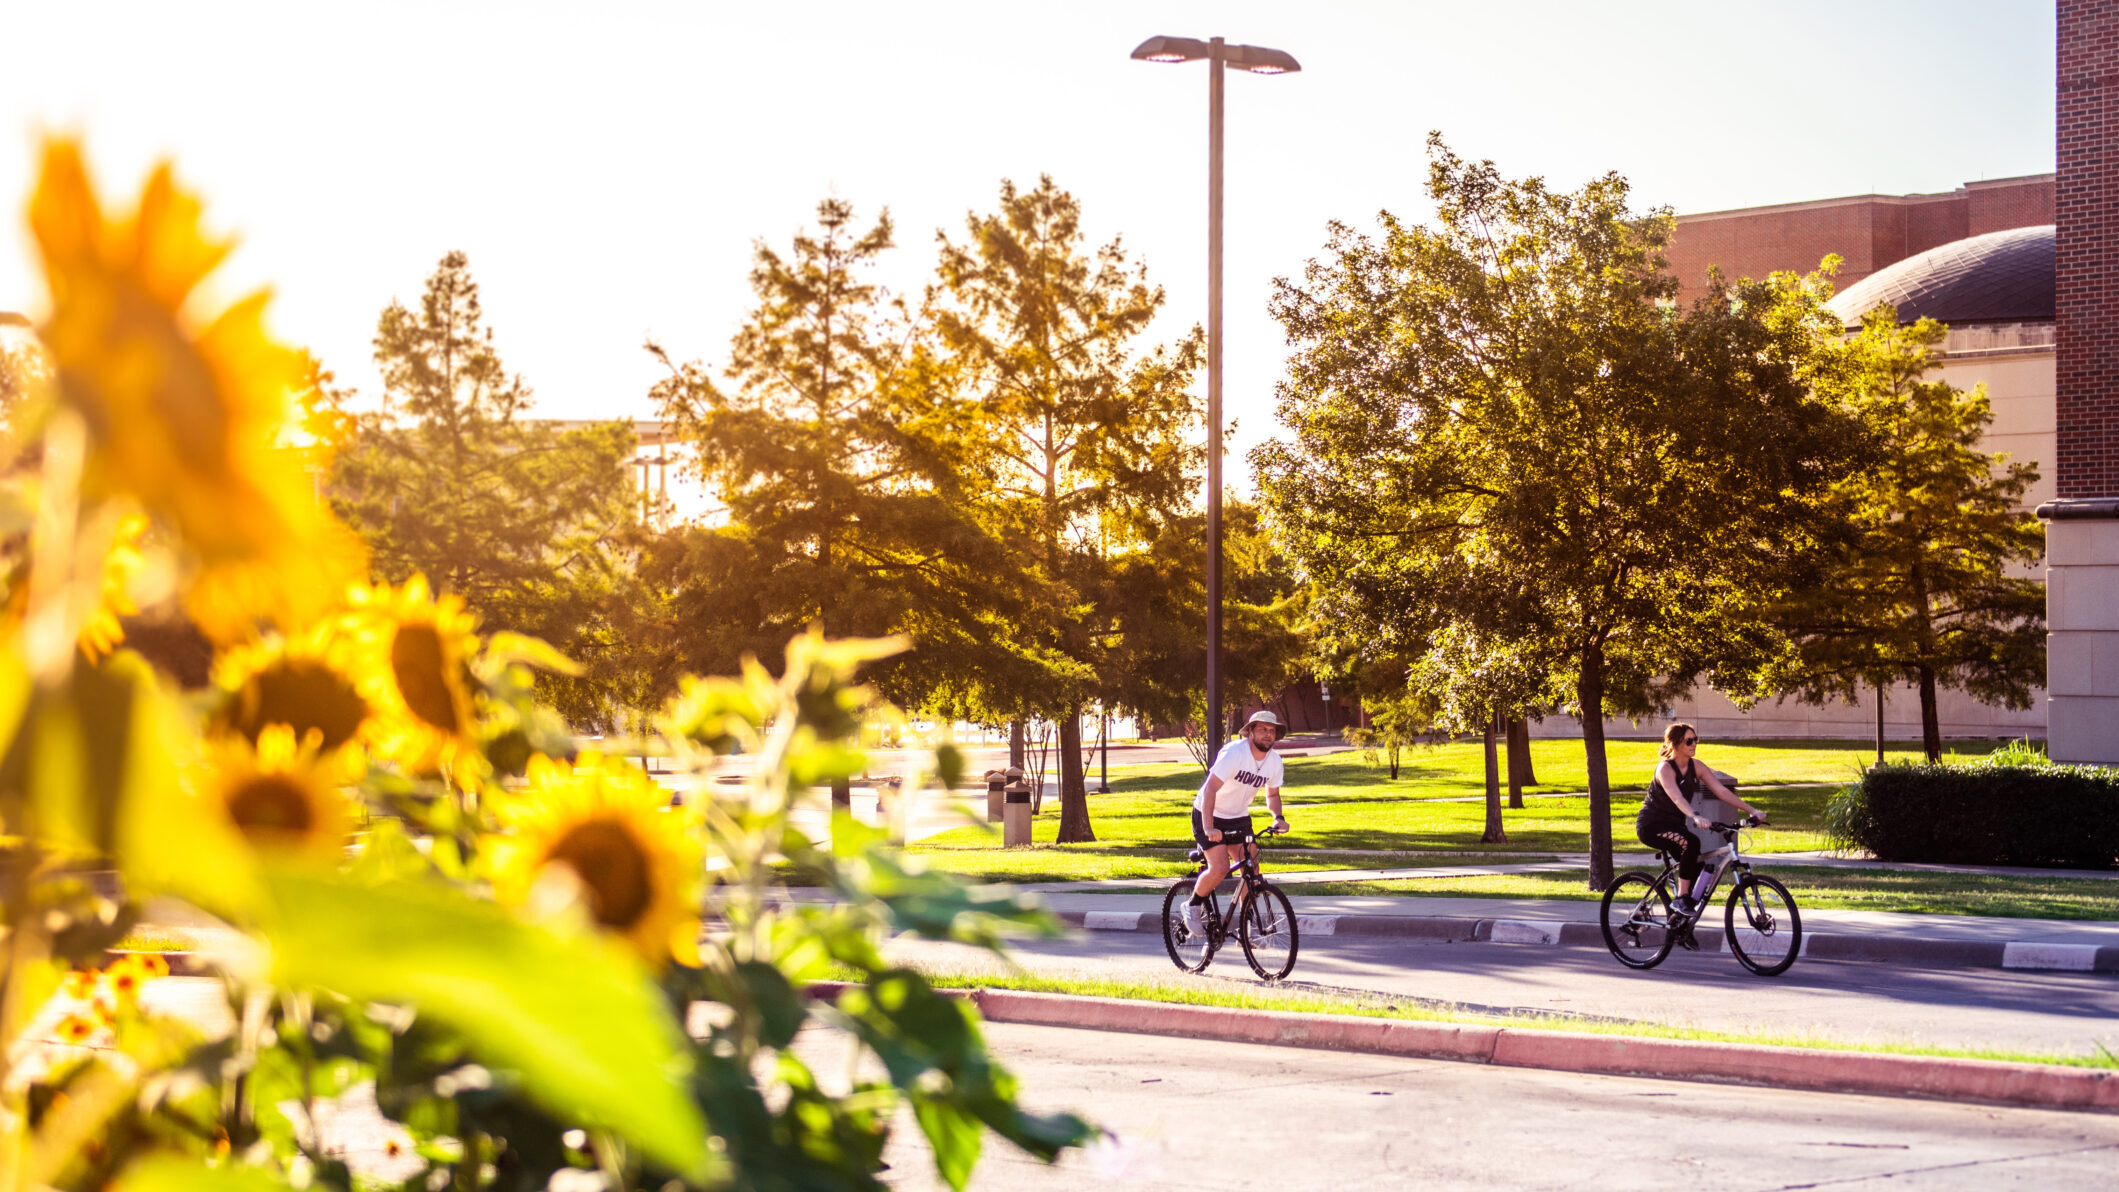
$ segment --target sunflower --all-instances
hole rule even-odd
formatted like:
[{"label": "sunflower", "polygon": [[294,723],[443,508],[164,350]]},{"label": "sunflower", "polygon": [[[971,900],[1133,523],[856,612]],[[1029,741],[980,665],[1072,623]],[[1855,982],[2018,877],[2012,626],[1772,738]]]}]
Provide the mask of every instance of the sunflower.
[{"label": "sunflower", "polygon": [[553,866],[564,866],[578,884],[588,911],[600,929],[622,938],[658,969],[673,957],[684,964],[697,965],[698,887],[703,870],[702,853],[683,812],[669,808],[668,795],[646,773],[620,759],[585,753],[573,764],[538,756],[530,760],[525,791],[499,808],[506,833],[492,838],[482,865],[502,903],[522,905]]},{"label": "sunflower", "polygon": [[240,738],[218,742],[208,782],[215,801],[234,828],[258,849],[308,855],[325,860],[339,859],[354,826],[347,799],[339,791],[331,762],[320,758],[313,744],[298,743],[292,729],[281,724],[263,728],[254,747]]},{"label": "sunflower", "polygon": [[92,662],[112,652],[125,638],[119,618],[139,611],[130,594],[131,585],[146,563],[139,544],[149,522],[143,515],[131,514],[121,519],[116,528],[111,548],[106,556],[103,569],[101,602],[84,624],[79,636],[79,649]]},{"label": "sunflower", "polygon": [[483,772],[469,664],[478,649],[477,620],[455,595],[432,596],[424,576],[415,575],[399,588],[382,585],[354,588],[344,626],[362,643],[361,692],[381,717],[371,734],[378,752],[422,774],[440,770],[467,786]]},{"label": "sunflower", "polygon": [[209,318],[191,310],[194,292],[225,258],[232,244],[203,234],[200,200],[178,188],[166,163],[150,175],[132,215],[112,220],[102,211],[77,143],[48,141],[29,215],[50,290],[50,312],[39,328],[62,403],[79,414],[89,434],[82,489],[91,500],[129,495],[151,513],[168,518],[197,559],[196,599],[187,593],[187,608],[209,634],[226,641],[263,615],[289,623],[322,612],[357,572],[344,569],[361,557],[355,539],[321,506],[302,460],[277,442],[290,416],[289,399],[307,380],[307,359],[269,337],[263,322],[266,294],[256,294]]},{"label": "sunflower", "polygon": [[358,643],[328,622],[296,636],[236,648],[221,655],[215,665],[215,683],[226,695],[210,722],[213,732],[241,736],[255,744],[266,727],[281,724],[292,729],[298,741],[312,742],[320,754],[333,754],[359,739],[374,717],[373,708],[361,689]]}]

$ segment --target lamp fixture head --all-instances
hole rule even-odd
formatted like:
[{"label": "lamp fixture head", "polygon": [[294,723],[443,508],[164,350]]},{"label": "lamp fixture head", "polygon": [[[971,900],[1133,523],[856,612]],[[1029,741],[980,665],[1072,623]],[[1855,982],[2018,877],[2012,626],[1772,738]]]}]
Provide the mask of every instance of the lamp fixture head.
[{"label": "lamp fixture head", "polygon": [[1209,57],[1212,48],[1206,43],[1196,39],[1158,36],[1149,38],[1138,46],[1130,55],[1133,59],[1162,63],[1176,63]]}]

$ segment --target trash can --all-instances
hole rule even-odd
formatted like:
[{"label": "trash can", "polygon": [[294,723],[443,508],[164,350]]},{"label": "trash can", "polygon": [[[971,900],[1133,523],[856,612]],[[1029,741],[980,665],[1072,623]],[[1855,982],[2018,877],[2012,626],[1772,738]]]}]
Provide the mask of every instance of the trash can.
[{"label": "trash can", "polygon": [[1033,812],[1029,787],[1018,771],[1011,768],[1012,780],[1005,789],[1004,816],[1004,848],[1032,844],[1032,816]]},{"label": "trash can", "polygon": [[1009,781],[1007,771],[999,769],[985,771],[984,777],[986,784],[987,804],[986,821],[990,824],[1002,823],[1005,789]]},{"label": "trash can", "polygon": [[[1743,813],[1709,793],[1704,793],[1689,801],[1693,812],[1716,824],[1736,824],[1742,819]],[[1687,825],[1689,829],[1701,843],[1703,853],[1712,853],[1725,847],[1722,837],[1710,829],[1705,830]],[[1739,779],[1716,769],[1713,776],[1733,794],[1739,794]]]}]

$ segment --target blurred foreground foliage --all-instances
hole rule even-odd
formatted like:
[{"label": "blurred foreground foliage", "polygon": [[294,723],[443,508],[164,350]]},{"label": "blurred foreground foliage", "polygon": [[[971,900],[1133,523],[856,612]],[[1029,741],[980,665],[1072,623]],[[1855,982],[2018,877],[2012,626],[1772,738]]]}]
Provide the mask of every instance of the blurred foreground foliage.
[{"label": "blurred foreground foliage", "polygon": [[[989,1131],[1046,1160],[1087,1135],[1081,1119],[1022,1113],[1013,1078],[986,1054],[975,1012],[883,959],[880,938],[897,931],[1000,950],[1006,933],[1057,930],[1046,913],[920,872],[883,847],[882,834],[841,819],[824,850],[791,821],[798,796],[864,767],[849,740],[876,700],[853,676],[900,643],[796,636],[778,677],[749,660],[737,678],[687,679],[659,725],[686,798],[625,761],[575,752],[563,721],[535,699],[537,676],[575,668],[541,640],[480,630],[475,616],[419,578],[370,586],[361,546],[315,498],[329,447],[294,405],[319,370],[264,332],[262,295],[207,313],[193,295],[228,249],[200,231],[200,203],[158,170],[128,215],[102,211],[76,145],[50,144],[30,215],[52,292],[38,335],[50,367],[8,416],[23,436],[0,498],[6,646],[0,653],[0,881],[0,1190],[521,1189],[874,1188],[892,1120],[908,1106],[948,1183],[964,1186]],[[154,900],[217,917],[247,942],[221,952],[231,1029],[219,1034],[152,1012],[157,960],[108,956]],[[177,606],[219,644],[210,688],[184,696],[121,644],[121,614]],[[839,1034],[863,1054],[846,1092],[831,1091],[790,1047],[805,1026]],[[833,900],[789,904],[767,897],[772,867],[788,861],[824,876]],[[861,978],[835,1005],[809,1002],[805,983],[850,969]],[[746,785],[709,781],[716,756],[738,751],[754,763]]]}]

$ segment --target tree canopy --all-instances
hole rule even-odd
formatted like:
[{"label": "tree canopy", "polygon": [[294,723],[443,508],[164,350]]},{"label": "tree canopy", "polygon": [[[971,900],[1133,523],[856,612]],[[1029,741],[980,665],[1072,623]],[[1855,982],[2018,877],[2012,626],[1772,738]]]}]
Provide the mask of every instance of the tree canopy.
[{"label": "tree canopy", "polygon": [[981,480],[980,516],[1009,558],[1009,570],[1035,598],[1007,626],[1015,667],[982,683],[976,697],[990,709],[1049,716],[1059,726],[1061,842],[1093,840],[1082,767],[1080,719],[1120,639],[1117,592],[1132,564],[1115,565],[1117,557],[1163,541],[1190,503],[1201,454],[1190,438],[1201,412],[1189,385],[1203,355],[1197,328],[1175,346],[1141,353],[1135,345],[1164,303],[1164,296],[1118,241],[1093,249],[1084,241],[1079,201],[1045,176],[1033,190],[1003,182],[996,211],[969,215],[961,242],[941,236],[936,313],[939,340],[978,415],[984,449],[968,460]]},{"label": "tree canopy", "polygon": [[613,610],[627,599],[629,555],[638,520],[627,466],[635,443],[630,426],[618,422],[566,430],[527,418],[534,396],[524,377],[508,373],[492,341],[466,255],[451,251],[429,277],[416,308],[393,302],[380,315],[373,346],[385,388],[378,408],[358,415],[335,460],[329,491],[337,513],[369,543],[375,574],[394,583],[424,573],[438,591],[461,596],[489,628],[542,637],[585,667],[584,679],[552,678],[546,693],[574,723],[608,726],[613,718],[613,686],[629,668],[632,645],[615,632]]},{"label": "tree canopy", "polygon": [[1582,720],[1591,798],[1591,885],[1601,887],[1612,875],[1604,717],[1652,712],[1706,673],[1739,699],[1753,693],[1779,646],[1761,611],[1802,570],[1819,529],[1821,499],[1860,451],[1858,428],[1814,391],[1831,326],[1819,277],[1713,283],[1691,307],[1679,310],[1660,255],[1673,223],[1668,211],[1631,211],[1625,179],[1609,174],[1571,192],[1502,177],[1492,163],[1463,161],[1431,135],[1429,191],[1438,215],[1425,227],[1382,213],[1380,237],[1335,223],[1327,250],[1298,281],[1279,281],[1272,306],[1295,348],[1278,413],[1293,436],[1253,452],[1262,492],[1295,557],[1318,588],[1319,619],[1376,651],[1420,657],[1437,634],[1456,629],[1549,660]]},{"label": "tree canopy", "polygon": [[1848,472],[1829,490],[1828,509],[1843,531],[1827,544],[1827,566],[1815,583],[1793,593],[1776,611],[1777,623],[1796,640],[1797,650],[1774,675],[1776,685],[1813,702],[1854,697],[1859,686],[1909,681],[1919,695],[1924,750],[1932,762],[1942,751],[1936,696],[1940,687],[1964,689],[1982,700],[2026,709],[2045,674],[2045,590],[2026,571],[2044,555],[2043,525],[2020,504],[2038,468],[1978,449],[1992,414],[1982,385],[1967,393],[1933,376],[1947,328],[1927,318],[1905,327],[1887,304],[1866,314],[1860,333],[1844,345],[1843,403],[1881,445],[1868,466]]}]

